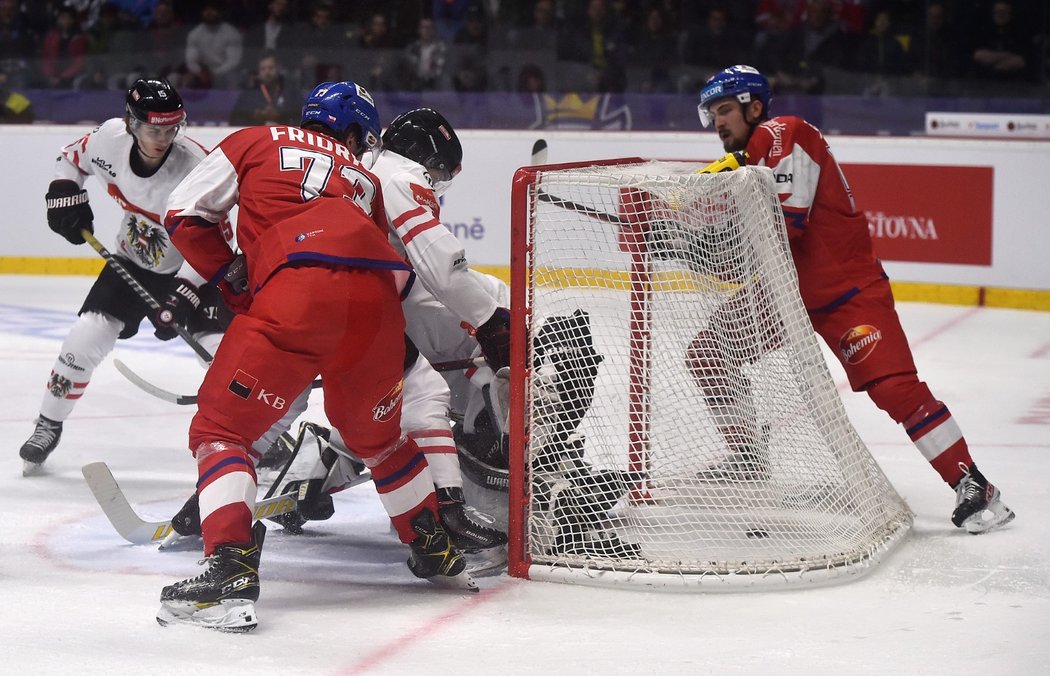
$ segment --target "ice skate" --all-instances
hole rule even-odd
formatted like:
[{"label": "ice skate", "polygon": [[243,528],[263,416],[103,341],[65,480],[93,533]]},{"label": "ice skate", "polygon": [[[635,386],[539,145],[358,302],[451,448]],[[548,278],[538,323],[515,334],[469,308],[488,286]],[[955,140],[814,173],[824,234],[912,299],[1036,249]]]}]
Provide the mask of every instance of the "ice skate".
[{"label": "ice skate", "polygon": [[492,517],[466,505],[462,489],[457,487],[439,488],[437,494],[441,522],[454,544],[461,552],[472,553],[485,549],[507,545],[507,535],[493,526],[495,521]]},{"label": "ice skate", "polygon": [[1010,522],[1015,516],[1014,512],[1001,501],[999,489],[986,480],[975,467],[964,468],[964,476],[956,487],[957,501],[952,516],[952,523],[956,526],[964,529],[971,534],[982,534]]},{"label": "ice skate", "polygon": [[696,478],[704,482],[723,483],[741,483],[766,481],[770,479],[771,475],[768,465],[758,452],[748,449],[734,451],[719,463],[697,473]]},{"label": "ice skate", "polygon": [[258,626],[254,603],[259,599],[260,587],[258,571],[266,528],[260,521],[252,529],[253,541],[245,544],[228,544],[220,546],[205,561],[207,569],[199,575],[164,587],[161,594],[161,607],[156,616],[157,621],[163,626],[174,623],[187,624],[229,632],[247,632]]},{"label": "ice skate", "polygon": [[410,570],[415,576],[427,579],[439,586],[467,590],[473,592],[479,591],[477,585],[466,570],[466,561],[452,542],[445,530],[437,523],[433,514],[429,509],[423,509],[412,519],[412,528],[419,535],[410,545],[412,554],[407,563]]},{"label": "ice skate", "polygon": [[40,414],[35,422],[36,426],[34,432],[26,442],[21,446],[19,454],[23,461],[23,476],[30,476],[39,472],[43,463],[57,446],[61,436],[63,423],[59,421],[53,421]]}]

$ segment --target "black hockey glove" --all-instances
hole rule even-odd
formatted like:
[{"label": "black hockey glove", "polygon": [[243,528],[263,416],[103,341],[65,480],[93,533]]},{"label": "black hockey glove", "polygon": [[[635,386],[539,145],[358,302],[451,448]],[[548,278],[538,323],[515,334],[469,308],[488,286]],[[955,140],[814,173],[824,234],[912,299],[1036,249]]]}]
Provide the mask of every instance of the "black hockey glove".
[{"label": "black hockey glove", "polygon": [[93,213],[88,201],[88,193],[73,181],[65,179],[51,181],[46,197],[48,227],[74,245],[86,243],[80,230],[85,229],[93,233]]},{"label": "black hockey glove", "polygon": [[510,312],[507,308],[497,307],[492,316],[483,324],[477,328],[475,335],[487,363],[495,371],[510,365]]},{"label": "black hockey glove", "polygon": [[154,312],[153,322],[156,328],[154,333],[157,338],[163,341],[171,340],[178,335],[176,325],[184,327],[189,319],[197,310],[201,303],[200,293],[196,286],[184,279],[175,276],[173,288],[166,299],[161,303],[161,307]]}]

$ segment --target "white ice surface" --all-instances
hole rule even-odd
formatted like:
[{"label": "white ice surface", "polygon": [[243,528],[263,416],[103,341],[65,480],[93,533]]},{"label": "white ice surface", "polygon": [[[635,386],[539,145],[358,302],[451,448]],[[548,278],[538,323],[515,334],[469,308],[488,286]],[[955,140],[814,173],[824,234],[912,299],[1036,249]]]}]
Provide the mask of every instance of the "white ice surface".
[{"label": "white ice surface", "polygon": [[[293,537],[272,526],[264,550],[259,628],[250,635],[225,635],[184,627],[161,628],[153,619],[161,586],[198,572],[196,551],[163,552],[125,544],[104,519],[81,478],[81,464],[107,461],[134,506],[147,517],[169,517],[192,491],[196,470],[184,442],[193,407],[177,407],[140,393],[105,361],[65,427],[62,441],[42,476],[23,479],[17,449],[30,433],[49,370],[91,279],[0,275],[0,367],[5,385],[0,396],[0,432],[8,460],[0,464],[0,674],[437,674],[455,676],[471,674],[1050,674],[1050,313],[914,304],[899,307],[923,377],[958,417],[979,465],[1019,516],[1005,530],[975,537],[957,530],[948,522],[954,498],[900,430],[865,398],[840,385],[850,416],[885,471],[916,513],[915,528],[904,544],[868,577],[831,588],[719,595],[606,590],[498,577],[481,579],[482,594],[470,596],[435,588],[411,576],[404,564],[408,550],[394,538],[370,484],[338,495],[333,519],[311,525],[309,536]],[[148,378],[178,392],[194,392],[203,374],[189,350],[175,342],[159,344],[144,327],[141,336],[120,343],[115,354]]]}]

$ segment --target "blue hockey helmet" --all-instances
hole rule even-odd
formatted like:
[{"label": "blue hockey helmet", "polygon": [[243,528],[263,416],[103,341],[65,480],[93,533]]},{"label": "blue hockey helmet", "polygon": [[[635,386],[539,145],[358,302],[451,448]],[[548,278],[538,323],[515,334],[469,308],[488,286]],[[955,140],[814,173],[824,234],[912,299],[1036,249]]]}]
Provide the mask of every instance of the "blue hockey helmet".
[{"label": "blue hockey helmet", "polygon": [[342,82],[325,82],[315,87],[306,98],[302,109],[301,124],[318,123],[328,127],[336,136],[345,137],[352,125],[358,125],[361,131],[360,139],[365,150],[370,150],[380,142],[381,124],[378,112],[371,94],[362,87],[350,81]]},{"label": "blue hockey helmet", "polygon": [[757,99],[763,103],[763,113],[768,117],[771,95],[770,83],[757,69],[746,65],[736,65],[725,69],[710,78],[701,90],[698,113],[703,126],[707,128],[713,121],[713,116],[710,111],[711,104],[722,99],[732,97],[745,104]]}]

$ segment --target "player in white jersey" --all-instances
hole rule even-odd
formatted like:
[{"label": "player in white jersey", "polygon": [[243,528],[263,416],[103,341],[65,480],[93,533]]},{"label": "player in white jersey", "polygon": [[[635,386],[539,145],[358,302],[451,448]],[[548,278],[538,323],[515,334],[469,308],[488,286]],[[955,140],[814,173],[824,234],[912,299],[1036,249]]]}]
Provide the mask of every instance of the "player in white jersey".
[{"label": "player in white jersey", "polygon": [[[61,150],[46,197],[48,226],[73,244],[86,243],[81,230],[93,231],[93,214],[83,185],[89,176],[95,176],[124,210],[114,253],[134,277],[157,299],[166,299],[180,290],[174,274],[184,262],[161,224],[167,197],[174,188],[207,154],[204,148],[181,133],[187,118],[180,95],[165,80],[139,79],[127,92],[125,117],[111,119]],[[63,424],[87,386],[95,369],[115,345],[116,340],[134,337],[143,318],[149,316],[157,327],[157,337],[166,340],[176,336],[170,315],[160,319],[109,265],[105,266],[87,296],[53,366],[33,434],[20,448],[24,474],[34,474],[58,444]]]}]

